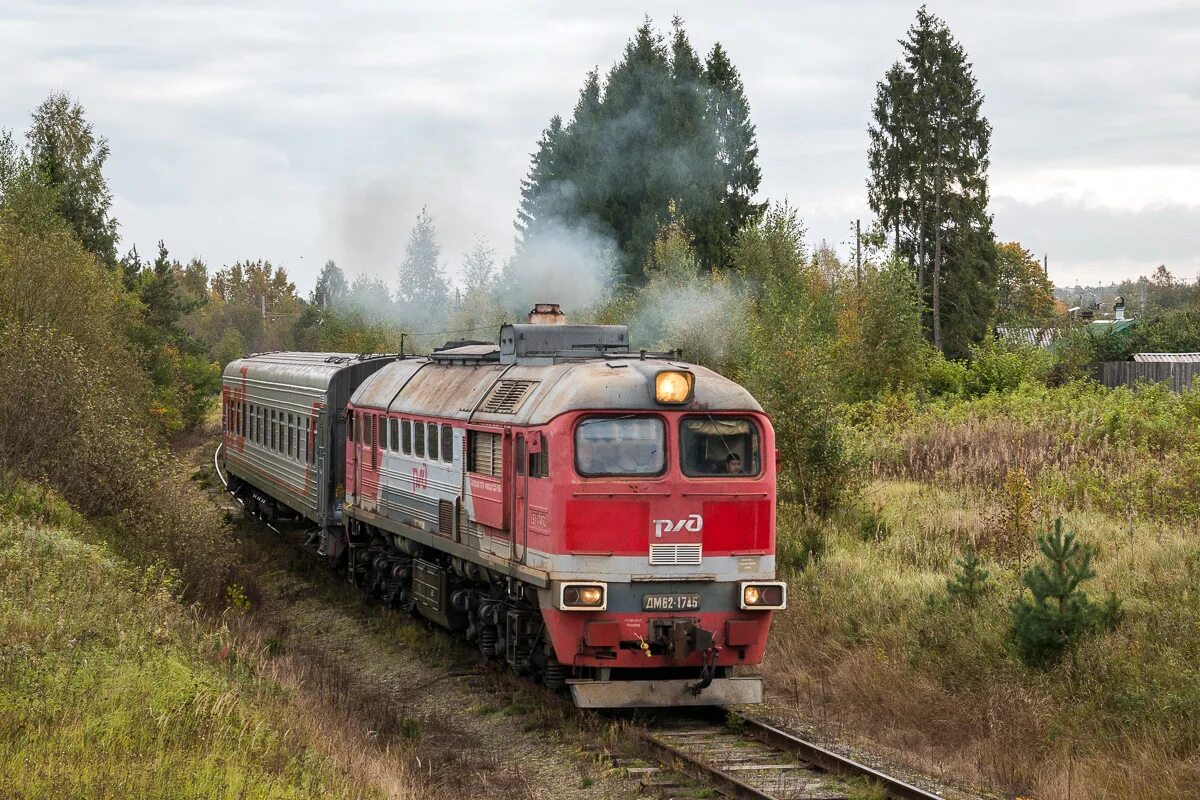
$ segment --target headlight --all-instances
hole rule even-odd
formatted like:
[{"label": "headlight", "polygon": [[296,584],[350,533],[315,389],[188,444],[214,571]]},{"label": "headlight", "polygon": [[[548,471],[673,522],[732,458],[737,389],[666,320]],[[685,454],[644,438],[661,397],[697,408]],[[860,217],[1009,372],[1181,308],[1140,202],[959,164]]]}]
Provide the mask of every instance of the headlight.
[{"label": "headlight", "polygon": [[561,610],[604,610],[606,606],[606,584],[597,582],[587,583],[564,583],[561,587],[559,606]]},{"label": "headlight", "polygon": [[682,404],[687,402],[691,399],[694,382],[694,376],[691,372],[683,371],[661,371],[655,377],[655,395],[657,402],[664,404]]},{"label": "headlight", "polygon": [[760,610],[781,609],[786,608],[786,584],[782,582],[771,582],[767,583],[757,582],[755,583],[742,583],[741,588],[741,606],[742,610],[756,609]]}]

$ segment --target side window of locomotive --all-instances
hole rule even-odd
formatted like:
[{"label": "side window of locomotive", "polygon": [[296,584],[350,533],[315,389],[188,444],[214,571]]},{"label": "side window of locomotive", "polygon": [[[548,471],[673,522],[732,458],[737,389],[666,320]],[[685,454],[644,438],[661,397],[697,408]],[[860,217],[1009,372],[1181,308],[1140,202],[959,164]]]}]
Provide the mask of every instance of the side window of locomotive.
[{"label": "side window of locomotive", "polygon": [[415,456],[419,458],[424,458],[425,454],[425,424],[420,422],[414,422],[415,442]]},{"label": "side window of locomotive", "polygon": [[439,452],[439,429],[437,424],[428,423],[428,455],[431,460],[437,460]]},{"label": "side window of locomotive", "polygon": [[577,470],[582,476],[631,475],[659,475],[665,470],[665,429],[663,421],[659,417],[640,416],[606,417],[586,417],[578,423],[575,432],[575,454]]},{"label": "side window of locomotive", "polygon": [[683,474],[692,477],[736,476],[745,477],[757,476],[761,471],[760,439],[758,429],[754,422],[747,418],[705,416],[701,417],[685,417],[680,424],[680,445]]},{"label": "side window of locomotive", "polygon": [[524,435],[519,434],[516,438],[514,459],[517,475],[523,476],[526,475],[526,444]]},{"label": "side window of locomotive", "polygon": [[451,425],[441,425],[441,450],[442,460],[448,463],[453,463],[454,459],[453,436]]},{"label": "side window of locomotive", "polygon": [[374,415],[367,415],[362,421],[361,430],[362,428],[363,443],[367,448],[373,448],[373,427]]},{"label": "side window of locomotive", "polygon": [[412,454],[412,422],[409,420],[402,420],[402,452],[405,454]]},{"label": "side window of locomotive", "polygon": [[389,440],[388,419],[385,417],[380,417],[379,436],[379,448],[386,451],[389,447]]},{"label": "side window of locomotive", "polygon": [[394,418],[389,421],[389,439],[390,449],[394,452],[399,451],[399,420]]},{"label": "side window of locomotive", "polygon": [[543,434],[537,433],[532,435],[537,438],[536,440],[540,441],[540,452],[530,453],[528,457],[529,471],[530,477],[537,478],[544,478],[549,476],[549,465],[547,440]]},{"label": "side window of locomotive", "polygon": [[348,411],[346,417],[346,433],[348,441],[354,441],[355,419],[355,411]]}]

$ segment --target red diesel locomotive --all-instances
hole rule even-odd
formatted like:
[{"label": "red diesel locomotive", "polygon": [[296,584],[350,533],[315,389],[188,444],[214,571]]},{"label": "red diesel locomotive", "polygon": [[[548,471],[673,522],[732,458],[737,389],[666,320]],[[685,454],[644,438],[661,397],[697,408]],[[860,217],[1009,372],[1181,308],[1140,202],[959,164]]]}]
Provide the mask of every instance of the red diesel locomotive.
[{"label": "red diesel locomotive", "polygon": [[425,357],[265,354],[232,362],[225,371],[223,458],[232,489],[251,511],[271,519],[296,519],[312,524],[308,546],[366,590],[465,636],[485,653],[570,694],[579,706],[612,707],[750,703],[762,700],[761,678],[732,675],[732,668],[761,663],[772,612],[786,606],[786,585],[774,580],[775,468],[773,432],[767,416],[743,387],[705,368],[680,362],[673,353],[630,352],[626,326],[564,325],[556,306],[538,306],[529,324],[503,326],[499,344],[459,343]]}]

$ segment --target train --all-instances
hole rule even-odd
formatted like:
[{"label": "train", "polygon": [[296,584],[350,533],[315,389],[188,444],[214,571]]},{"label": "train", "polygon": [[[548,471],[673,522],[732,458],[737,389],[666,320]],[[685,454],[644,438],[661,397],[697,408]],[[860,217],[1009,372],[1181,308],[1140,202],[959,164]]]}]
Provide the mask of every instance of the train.
[{"label": "train", "polygon": [[306,549],[365,591],[461,636],[484,654],[569,696],[580,707],[607,708],[761,703],[764,684],[753,668],[762,663],[773,613],[787,607],[787,587],[775,574],[776,452],[771,421],[745,387],[707,368],[683,361],[680,351],[653,352],[630,348],[628,326],[568,324],[556,304],[537,304],[525,323],[502,325],[497,342],[454,341],[428,355],[283,352],[256,354],[231,362],[223,372],[220,459],[230,490],[250,513],[274,525],[291,525]]}]

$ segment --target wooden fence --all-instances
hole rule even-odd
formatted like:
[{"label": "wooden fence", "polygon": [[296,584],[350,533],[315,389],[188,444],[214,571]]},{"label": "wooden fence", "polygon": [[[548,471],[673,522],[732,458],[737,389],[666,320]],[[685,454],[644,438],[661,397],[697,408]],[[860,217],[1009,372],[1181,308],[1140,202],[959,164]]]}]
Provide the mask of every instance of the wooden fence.
[{"label": "wooden fence", "polygon": [[1200,362],[1143,362],[1122,361],[1118,362],[1103,362],[1096,365],[1096,379],[1106,387],[1132,386],[1138,382],[1168,382],[1173,390],[1178,392],[1191,386],[1194,379],[1200,372]]}]

